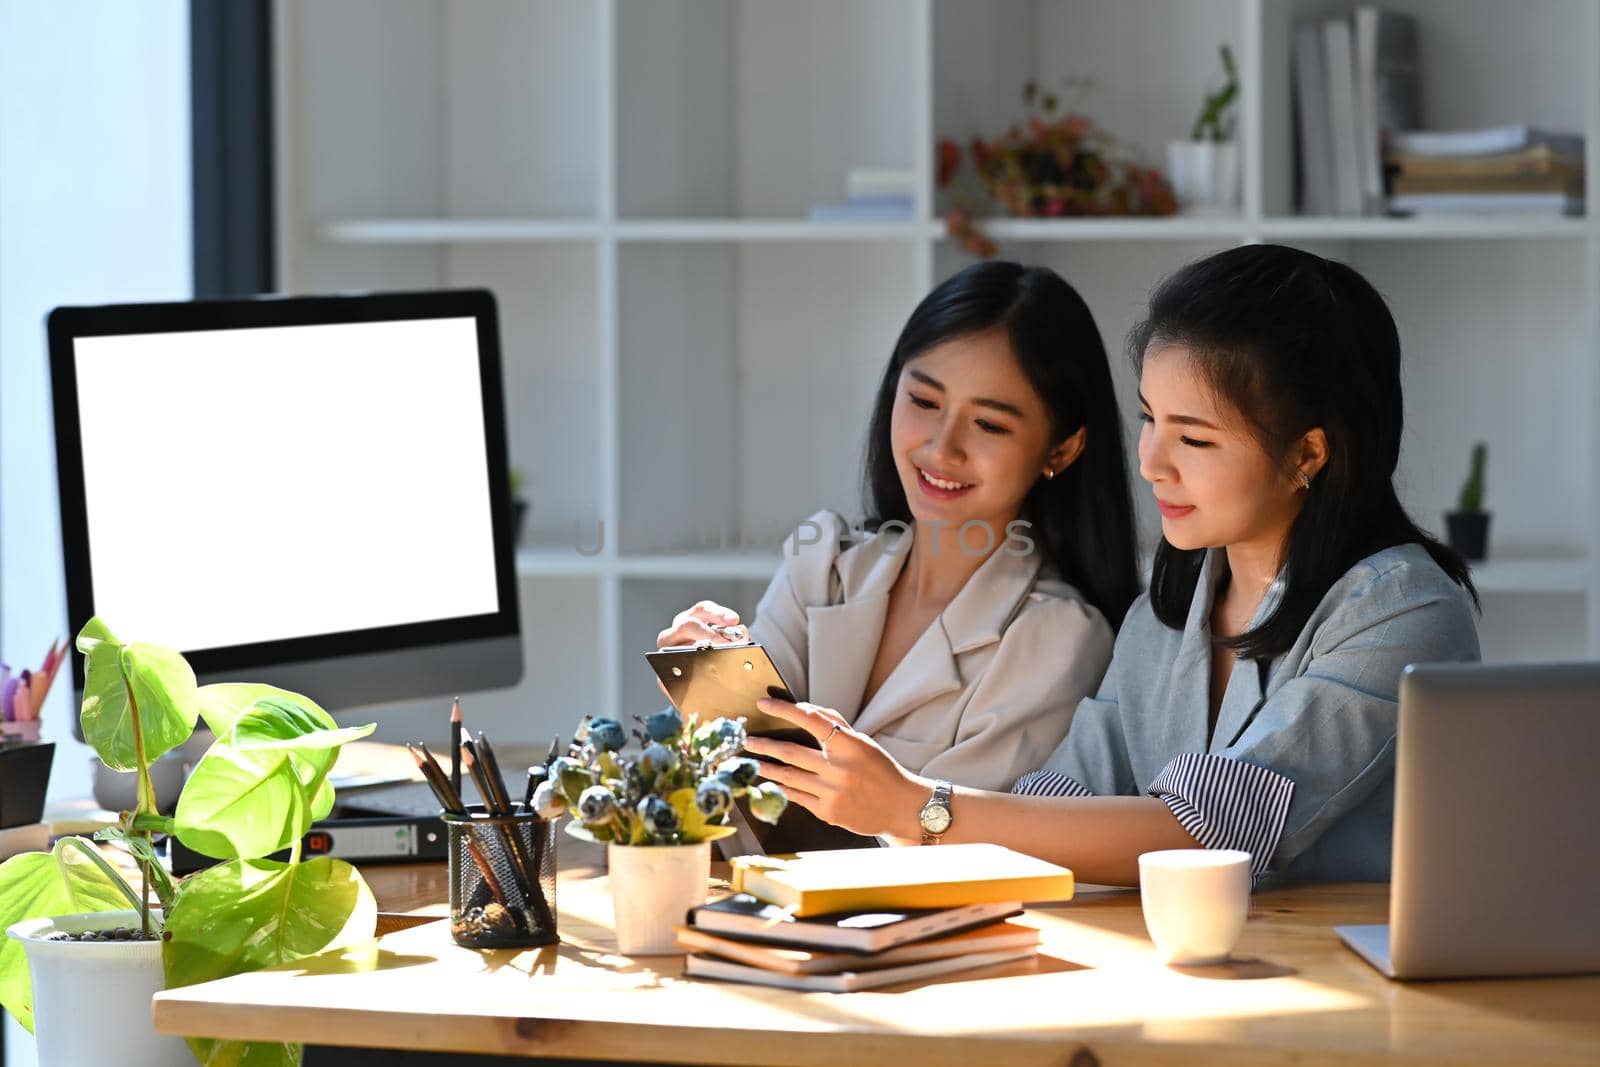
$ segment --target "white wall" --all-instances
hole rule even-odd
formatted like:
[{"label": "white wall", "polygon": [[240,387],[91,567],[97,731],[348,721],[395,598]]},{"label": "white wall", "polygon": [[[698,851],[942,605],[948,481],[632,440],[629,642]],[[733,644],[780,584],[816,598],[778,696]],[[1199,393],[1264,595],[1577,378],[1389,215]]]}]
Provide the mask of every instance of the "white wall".
[{"label": "white wall", "polygon": [[[36,664],[53,638],[68,637],[43,318],[57,304],[187,299],[192,293],[188,22],[187,0],[148,0],[139,4],[92,3],[87,0],[0,0],[0,641],[12,664]],[[88,795],[88,749],[71,739],[71,683],[57,683],[46,706],[44,734],[59,744],[50,785],[52,799]],[[33,1067],[32,1039],[6,1017],[7,1067]]]}]

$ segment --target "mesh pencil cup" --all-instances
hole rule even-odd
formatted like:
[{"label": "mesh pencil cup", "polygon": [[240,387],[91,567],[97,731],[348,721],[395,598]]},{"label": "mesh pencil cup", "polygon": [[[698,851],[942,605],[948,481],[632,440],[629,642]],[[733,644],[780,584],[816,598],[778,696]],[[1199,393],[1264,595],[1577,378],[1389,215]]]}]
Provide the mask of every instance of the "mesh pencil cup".
[{"label": "mesh pencil cup", "polygon": [[474,805],[464,815],[442,814],[448,832],[450,925],[454,942],[470,948],[531,947],[559,942],[556,914],[556,822],[527,811],[501,817],[489,816],[482,806]]}]

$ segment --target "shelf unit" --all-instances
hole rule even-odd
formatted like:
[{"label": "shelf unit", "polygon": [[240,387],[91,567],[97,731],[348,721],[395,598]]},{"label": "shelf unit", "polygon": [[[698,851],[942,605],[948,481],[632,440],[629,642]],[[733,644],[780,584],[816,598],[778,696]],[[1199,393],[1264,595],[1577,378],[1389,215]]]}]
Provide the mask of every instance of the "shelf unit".
[{"label": "shelf unit", "polygon": [[[1406,344],[1408,428],[1399,481],[1409,508],[1436,529],[1462,475],[1470,441],[1489,440],[1494,560],[1479,568],[1486,653],[1500,659],[1600,652],[1600,437],[1600,220],[1307,218],[1294,214],[1289,48],[1294,21],[1354,6],[1309,0],[621,0],[348,0],[338,5],[289,0],[276,6],[280,288],[292,292],[487,284],[500,297],[513,463],[525,470],[534,505],[518,563],[528,635],[528,678],[518,690],[480,697],[478,719],[535,735],[568,728],[583,711],[640,712],[659,699],[638,657],[675,610],[708,596],[749,611],[778,561],[778,540],[817,506],[855,514],[865,412],[889,347],[918,297],[969,260],[945,235],[932,166],[936,139],[997,132],[1021,116],[1021,83],[1087,76],[1093,87],[1071,102],[1154,163],[1167,139],[1183,136],[1223,40],[1232,44],[1241,69],[1242,209],[1235,218],[993,220],[987,227],[1005,255],[1056,267],[1086,296],[1112,353],[1125,415],[1135,390],[1120,344],[1156,281],[1189,258],[1243,242],[1284,241],[1342,259],[1368,274],[1392,302]],[[1523,121],[1586,133],[1590,205],[1600,204],[1600,2],[1594,0],[1395,0],[1422,23],[1424,119],[1440,127]],[[850,167],[906,167],[921,175],[913,217],[899,222],[810,223],[809,205],[841,198]],[[416,707],[379,718],[384,735],[433,730],[436,709]],[[1141,535],[1153,541],[1159,522],[1139,485]]]}]

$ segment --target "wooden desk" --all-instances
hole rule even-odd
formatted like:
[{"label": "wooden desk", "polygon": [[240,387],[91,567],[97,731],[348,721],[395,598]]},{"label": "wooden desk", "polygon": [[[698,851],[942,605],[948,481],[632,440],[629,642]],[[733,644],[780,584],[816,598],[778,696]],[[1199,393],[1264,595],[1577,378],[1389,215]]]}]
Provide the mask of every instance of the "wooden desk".
[{"label": "wooden desk", "polygon": [[[1386,885],[1317,887],[1260,894],[1234,964],[1171,970],[1154,961],[1134,893],[1093,896],[1027,916],[1044,931],[1045,957],[948,980],[857,994],[809,994],[682,979],[680,957],[626,959],[615,954],[606,881],[569,870],[558,890],[563,945],[520,953],[481,953],[453,947],[444,924],[432,922],[386,935],[374,947],[156,995],[156,1028],[167,1033],[383,1048],[448,1050],[515,1055],[751,1065],[902,1064],[971,1067],[993,1063],[1050,1065],[1340,1063],[1600,1064],[1600,977],[1401,984],[1388,982],[1336,941],[1331,924],[1385,920]],[[369,876],[389,909],[434,902],[444,885],[439,872],[373,868]]]}]

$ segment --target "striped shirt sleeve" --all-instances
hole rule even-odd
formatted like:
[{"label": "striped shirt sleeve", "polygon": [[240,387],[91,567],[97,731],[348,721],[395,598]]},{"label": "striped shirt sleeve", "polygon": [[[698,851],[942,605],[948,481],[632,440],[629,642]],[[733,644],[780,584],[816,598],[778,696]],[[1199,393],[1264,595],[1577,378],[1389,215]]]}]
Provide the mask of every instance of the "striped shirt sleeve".
[{"label": "striped shirt sleeve", "polygon": [[1070,797],[1087,797],[1095,795],[1074,779],[1050,770],[1037,770],[1022,776],[1014,785],[1011,792],[1016,795]]},{"label": "striped shirt sleeve", "polygon": [[1147,794],[1164,802],[1179,822],[1201,846],[1210,849],[1238,849],[1252,854],[1252,874],[1258,879],[1265,874],[1282,833],[1295,787],[1294,780],[1262,766],[1211,754],[1186,753],[1171,760],[1150,785]]}]

